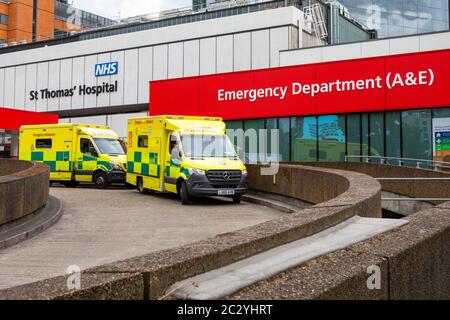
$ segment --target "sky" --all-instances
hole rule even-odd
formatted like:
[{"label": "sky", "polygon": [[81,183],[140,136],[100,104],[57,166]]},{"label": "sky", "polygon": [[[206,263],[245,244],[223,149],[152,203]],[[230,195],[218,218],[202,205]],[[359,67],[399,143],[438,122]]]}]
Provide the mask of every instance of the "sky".
[{"label": "sky", "polygon": [[94,0],[69,0],[69,3],[73,3],[74,6],[80,9],[113,19],[123,18],[127,17],[159,12],[165,10],[183,7],[188,7],[192,5],[192,0]]}]

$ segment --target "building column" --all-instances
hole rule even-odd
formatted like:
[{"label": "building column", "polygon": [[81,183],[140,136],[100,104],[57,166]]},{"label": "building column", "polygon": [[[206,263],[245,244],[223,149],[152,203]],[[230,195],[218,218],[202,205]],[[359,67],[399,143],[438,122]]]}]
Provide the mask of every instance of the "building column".
[{"label": "building column", "polygon": [[18,158],[19,154],[19,132],[17,131],[11,131],[11,158],[16,159]]}]

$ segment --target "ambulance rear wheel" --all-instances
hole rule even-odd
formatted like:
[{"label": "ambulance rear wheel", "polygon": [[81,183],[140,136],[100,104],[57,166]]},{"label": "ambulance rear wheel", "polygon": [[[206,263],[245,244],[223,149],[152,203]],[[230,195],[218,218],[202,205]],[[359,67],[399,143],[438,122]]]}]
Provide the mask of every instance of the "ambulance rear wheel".
[{"label": "ambulance rear wheel", "polygon": [[108,182],[106,174],[103,172],[99,172],[95,174],[94,177],[93,181],[96,187],[100,189],[104,189],[108,186]]},{"label": "ambulance rear wheel", "polygon": [[190,200],[190,197],[188,191],[187,185],[185,181],[183,181],[182,180],[181,185],[179,192],[182,204],[184,205],[189,204]]},{"label": "ambulance rear wheel", "polygon": [[148,189],[144,188],[143,184],[143,180],[140,176],[137,180],[137,188],[138,192],[142,194],[146,194],[148,193]]}]

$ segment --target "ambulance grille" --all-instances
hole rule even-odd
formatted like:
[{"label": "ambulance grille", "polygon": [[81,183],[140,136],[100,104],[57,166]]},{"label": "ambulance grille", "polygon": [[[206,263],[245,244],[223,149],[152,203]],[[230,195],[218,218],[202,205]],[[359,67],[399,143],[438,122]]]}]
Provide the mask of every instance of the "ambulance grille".
[{"label": "ambulance grille", "polygon": [[240,183],[241,179],[241,171],[238,171],[234,170],[235,171],[228,170],[209,170],[211,171],[207,171],[207,176],[210,182],[213,186],[217,186],[224,187],[228,186],[237,185]]}]

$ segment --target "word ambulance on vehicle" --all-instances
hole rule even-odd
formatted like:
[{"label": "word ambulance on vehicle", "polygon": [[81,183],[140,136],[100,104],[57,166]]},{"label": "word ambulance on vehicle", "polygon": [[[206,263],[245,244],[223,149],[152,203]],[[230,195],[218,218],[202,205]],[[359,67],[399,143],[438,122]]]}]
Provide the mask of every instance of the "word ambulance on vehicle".
[{"label": "word ambulance on vehicle", "polygon": [[127,183],[136,186],[140,193],[146,193],[150,191],[168,192],[179,194],[183,204],[188,204],[193,197],[212,196],[225,196],[232,197],[234,203],[240,203],[242,193],[246,193],[248,188],[246,167],[235,152],[234,147],[225,133],[225,123],[219,118],[171,116],[157,116],[153,117],[128,119]]},{"label": "word ambulance on vehicle", "polygon": [[109,128],[104,126],[73,124],[57,124],[55,125],[42,125],[24,126],[20,127],[19,144],[19,159],[44,163],[50,167],[50,182],[58,182],[70,187],[75,187],[81,182],[93,183],[99,188],[105,188],[111,183],[126,183],[126,155],[124,147],[117,134]]}]

